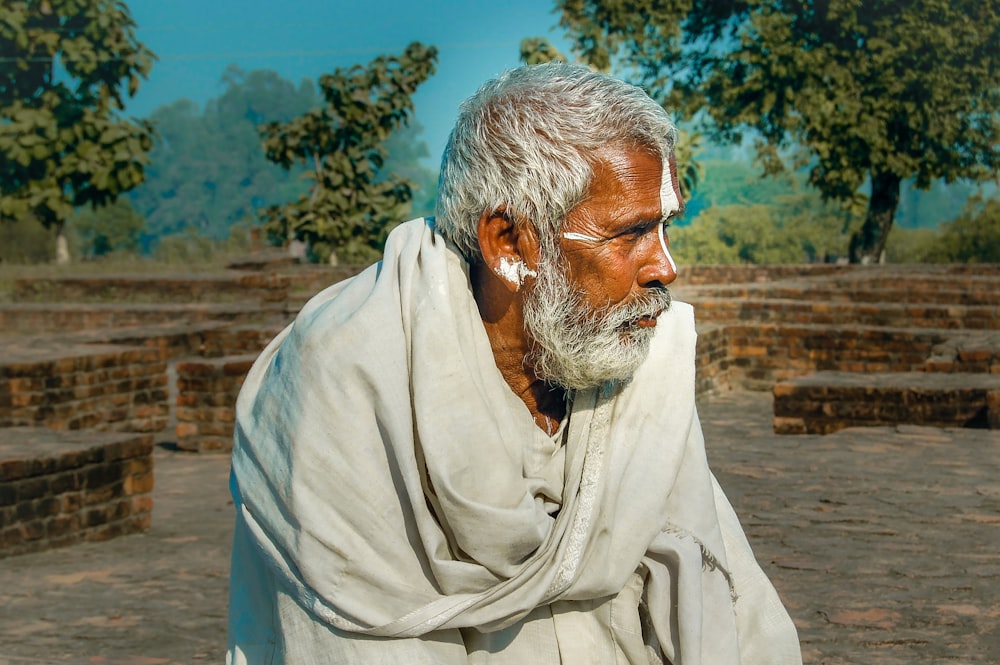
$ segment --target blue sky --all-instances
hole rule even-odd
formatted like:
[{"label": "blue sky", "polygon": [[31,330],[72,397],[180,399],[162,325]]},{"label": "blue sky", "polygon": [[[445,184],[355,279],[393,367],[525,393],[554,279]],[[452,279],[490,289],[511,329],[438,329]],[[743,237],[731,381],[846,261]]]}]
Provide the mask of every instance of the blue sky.
[{"label": "blue sky", "polygon": [[551,2],[541,0],[409,2],[398,0],[126,0],[138,25],[137,37],[157,54],[159,60],[127,109],[128,115],[145,116],[160,105],[185,97],[202,104],[222,91],[218,80],[227,66],[234,63],[244,70],[271,69],[297,84],[304,76],[315,79],[339,66],[364,63],[383,53],[398,53],[415,39],[439,48],[438,72],[415,94],[416,116],[425,128],[424,136],[434,163],[438,162],[459,103],[490,77],[518,64],[518,47],[522,37],[547,36],[565,53],[568,49]]}]

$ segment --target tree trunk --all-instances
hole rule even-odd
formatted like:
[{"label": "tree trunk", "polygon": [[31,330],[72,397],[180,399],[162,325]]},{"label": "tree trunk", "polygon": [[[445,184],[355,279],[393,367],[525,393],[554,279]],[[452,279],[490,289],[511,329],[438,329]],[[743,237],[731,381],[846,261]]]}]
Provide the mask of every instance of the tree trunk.
[{"label": "tree trunk", "polygon": [[65,233],[65,222],[58,222],[56,228],[56,249],[55,260],[57,265],[65,265],[70,263],[70,256],[67,239]]},{"label": "tree trunk", "polygon": [[851,262],[864,264],[880,262],[899,202],[901,178],[893,173],[883,172],[873,174],[869,207],[862,228],[851,236],[849,253]]}]

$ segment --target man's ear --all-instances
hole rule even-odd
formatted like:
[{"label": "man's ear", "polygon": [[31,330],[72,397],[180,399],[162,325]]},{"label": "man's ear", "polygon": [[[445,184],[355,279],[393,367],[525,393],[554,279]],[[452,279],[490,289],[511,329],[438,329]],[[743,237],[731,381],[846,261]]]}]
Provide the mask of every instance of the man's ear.
[{"label": "man's ear", "polygon": [[515,221],[504,206],[494,211],[485,211],[480,218],[477,227],[478,239],[485,267],[496,276],[513,292],[518,292],[526,279],[535,277],[538,260],[538,242],[534,227],[529,223]]}]

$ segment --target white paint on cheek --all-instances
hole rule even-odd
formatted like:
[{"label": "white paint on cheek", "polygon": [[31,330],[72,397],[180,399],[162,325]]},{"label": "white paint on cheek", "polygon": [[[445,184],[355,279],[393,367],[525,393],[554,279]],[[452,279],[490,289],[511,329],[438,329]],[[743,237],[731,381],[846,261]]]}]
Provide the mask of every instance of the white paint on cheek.
[{"label": "white paint on cheek", "polygon": [[677,267],[669,251],[665,235],[665,224],[661,223],[658,228],[659,241],[664,254],[668,261],[674,274],[677,274]]},{"label": "white paint on cheek", "polygon": [[528,268],[521,260],[512,261],[506,257],[501,257],[497,272],[502,278],[520,288],[523,284],[525,277],[536,277],[538,273]]}]

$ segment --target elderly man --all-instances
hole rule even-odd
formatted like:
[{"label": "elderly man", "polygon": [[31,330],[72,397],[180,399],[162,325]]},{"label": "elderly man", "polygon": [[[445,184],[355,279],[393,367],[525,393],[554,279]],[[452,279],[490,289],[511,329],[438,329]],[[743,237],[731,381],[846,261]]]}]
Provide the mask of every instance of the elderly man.
[{"label": "elderly man", "polygon": [[800,663],[795,628],[752,554],[733,511],[708,468],[694,402],[695,334],[691,307],[671,300],[666,286],[677,277],[664,229],[684,209],[672,153],[675,129],[662,109],[637,88],[573,65],[545,65],[514,70],[489,83],[464,104],[444,155],[436,220],[409,221],[391,232],[382,262],[316,296],[256,361],[238,400],[232,486],[237,510],[230,608],[230,663],[583,664],[680,664]]}]

